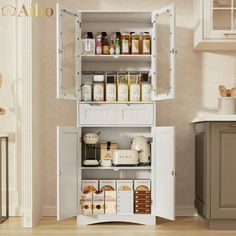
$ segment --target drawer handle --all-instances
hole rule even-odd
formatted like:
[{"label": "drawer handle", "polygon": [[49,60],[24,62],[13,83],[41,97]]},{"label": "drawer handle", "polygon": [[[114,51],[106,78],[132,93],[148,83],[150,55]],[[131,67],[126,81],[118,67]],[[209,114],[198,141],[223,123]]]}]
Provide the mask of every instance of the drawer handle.
[{"label": "drawer handle", "polygon": [[236,34],[236,33],[224,33],[225,36],[232,36],[230,35],[235,36]]},{"label": "drawer handle", "polygon": [[101,106],[103,104],[99,103],[89,103],[90,106]]}]

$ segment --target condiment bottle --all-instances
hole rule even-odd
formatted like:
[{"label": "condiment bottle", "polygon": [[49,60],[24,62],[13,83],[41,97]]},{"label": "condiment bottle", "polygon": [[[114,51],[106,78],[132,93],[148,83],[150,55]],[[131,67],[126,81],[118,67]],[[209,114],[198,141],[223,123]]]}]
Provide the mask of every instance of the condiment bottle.
[{"label": "condiment bottle", "polygon": [[130,101],[134,101],[135,102],[140,101],[141,96],[140,79],[138,75],[138,73],[130,73],[129,76],[129,82],[130,84],[129,89],[129,93]]},{"label": "condiment bottle", "polygon": [[106,101],[107,101],[111,102],[116,101],[116,76],[115,74],[107,73],[106,84]]},{"label": "condiment bottle", "polygon": [[101,35],[98,35],[96,39],[96,54],[101,55],[102,53],[102,40]]},{"label": "condiment bottle", "polygon": [[109,48],[109,52],[111,55],[115,54],[116,46],[116,44],[115,44],[113,39],[111,39],[110,47]]},{"label": "condiment bottle", "polygon": [[149,33],[148,32],[144,32],[142,35],[142,54],[151,54],[151,37]]},{"label": "condiment bottle", "polygon": [[120,41],[121,37],[120,32],[116,32],[116,41],[115,50],[115,54],[120,54],[121,51],[120,46],[121,45]]},{"label": "condiment bottle", "polygon": [[120,102],[127,102],[128,100],[128,76],[126,75],[120,75],[118,79],[117,92],[117,100]]},{"label": "condiment bottle", "polygon": [[131,36],[131,54],[139,54],[139,47],[140,47],[139,43],[140,39],[139,41],[139,35],[137,33],[133,33]]},{"label": "condiment bottle", "polygon": [[121,53],[124,54],[130,54],[130,37],[129,33],[123,33],[121,36]]},{"label": "condiment bottle", "polygon": [[107,36],[105,36],[103,46],[103,50],[102,50],[104,55],[108,55],[109,53],[109,45],[108,41]]},{"label": "condiment bottle", "polygon": [[95,74],[93,80],[93,101],[104,101],[104,75],[100,74]]}]

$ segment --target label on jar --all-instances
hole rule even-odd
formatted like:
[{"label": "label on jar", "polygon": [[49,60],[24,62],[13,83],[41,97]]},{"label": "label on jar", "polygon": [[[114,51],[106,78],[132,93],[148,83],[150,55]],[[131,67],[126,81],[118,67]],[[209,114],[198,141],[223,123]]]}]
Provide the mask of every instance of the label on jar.
[{"label": "label on jar", "polygon": [[116,101],[116,85],[114,84],[107,84],[106,87],[106,101]]},{"label": "label on jar", "polygon": [[118,87],[118,101],[128,101],[128,85],[126,84],[119,84]]},{"label": "label on jar", "polygon": [[150,40],[148,39],[144,39],[143,42],[143,53],[150,54]]},{"label": "label on jar", "polygon": [[151,85],[147,83],[143,84],[142,85],[142,101],[151,101]]},{"label": "label on jar", "polygon": [[132,39],[132,49],[131,47],[132,54],[137,53],[135,54],[139,53],[139,39]]},{"label": "label on jar", "polygon": [[81,99],[84,101],[91,101],[92,98],[91,85],[87,84],[83,84],[85,85],[82,85],[82,90]]},{"label": "label on jar", "polygon": [[131,84],[130,87],[130,101],[140,101],[140,84]]},{"label": "label on jar", "polygon": [[94,84],[94,86],[93,97],[94,101],[104,101],[104,85],[102,84]]},{"label": "label on jar", "polygon": [[123,39],[122,42],[122,53],[124,54],[125,53],[129,53],[129,40],[127,39]]}]

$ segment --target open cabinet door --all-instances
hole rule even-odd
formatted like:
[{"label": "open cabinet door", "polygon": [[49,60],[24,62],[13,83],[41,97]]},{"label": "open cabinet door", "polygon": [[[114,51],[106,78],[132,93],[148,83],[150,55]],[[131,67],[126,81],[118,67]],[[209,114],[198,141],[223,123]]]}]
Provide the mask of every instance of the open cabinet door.
[{"label": "open cabinet door", "polygon": [[56,49],[57,57],[57,98],[75,100],[79,99],[79,91],[81,78],[80,77],[81,66],[80,51],[81,28],[80,27],[81,17],[80,13],[67,8],[57,4],[56,24],[57,34],[56,32],[57,50]]},{"label": "open cabinet door", "polygon": [[153,209],[152,209],[155,215],[164,218],[171,220],[175,220],[175,136],[174,127],[157,127],[153,129],[153,134],[154,140],[152,147],[152,162],[154,166],[155,170],[153,174],[153,179],[155,179],[155,183],[153,186],[154,190]]},{"label": "open cabinet door", "polygon": [[81,162],[81,144],[80,140],[81,134],[81,129],[76,127],[57,127],[57,220],[60,220],[79,215],[80,206],[79,205],[80,194],[81,172],[80,164]]},{"label": "open cabinet door", "polygon": [[162,100],[171,99],[175,97],[175,58],[176,51],[175,46],[175,8],[173,4],[152,12],[152,21],[153,25],[152,34],[152,66],[152,88],[153,86],[152,95],[152,100],[155,101]]}]

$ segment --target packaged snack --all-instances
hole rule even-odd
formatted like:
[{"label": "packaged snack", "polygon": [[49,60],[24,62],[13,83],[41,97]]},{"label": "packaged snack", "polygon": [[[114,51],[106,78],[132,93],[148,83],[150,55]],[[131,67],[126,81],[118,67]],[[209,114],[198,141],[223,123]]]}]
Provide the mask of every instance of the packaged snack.
[{"label": "packaged snack", "polygon": [[104,192],[102,191],[93,191],[92,193],[93,197],[93,201],[100,201],[104,202]]},{"label": "packaged snack", "polygon": [[105,202],[110,201],[116,201],[116,193],[118,192],[114,191],[106,191],[105,194]]},{"label": "packaged snack", "polygon": [[126,215],[133,214],[134,210],[134,202],[133,191],[117,191],[117,214],[121,214]]},{"label": "packaged snack", "polygon": [[93,214],[96,215],[100,214],[104,214],[104,201],[93,201]]},{"label": "packaged snack", "polygon": [[83,192],[98,191],[98,180],[82,180],[81,188]]},{"label": "packaged snack", "polygon": [[134,191],[151,191],[151,181],[148,179],[142,179],[138,180],[134,180]]},{"label": "packaged snack", "polygon": [[93,212],[92,200],[90,201],[81,201],[81,214],[88,215],[92,214]]},{"label": "packaged snack", "polygon": [[100,191],[115,191],[116,189],[116,180],[99,180],[99,187]]},{"label": "packaged snack", "polygon": [[116,214],[116,201],[105,201],[105,214]]},{"label": "packaged snack", "polygon": [[86,192],[82,192],[81,195],[81,201],[92,201],[92,192],[90,191],[91,192],[88,191]]},{"label": "packaged snack", "polygon": [[133,189],[133,180],[117,180],[117,191],[132,191]]}]

